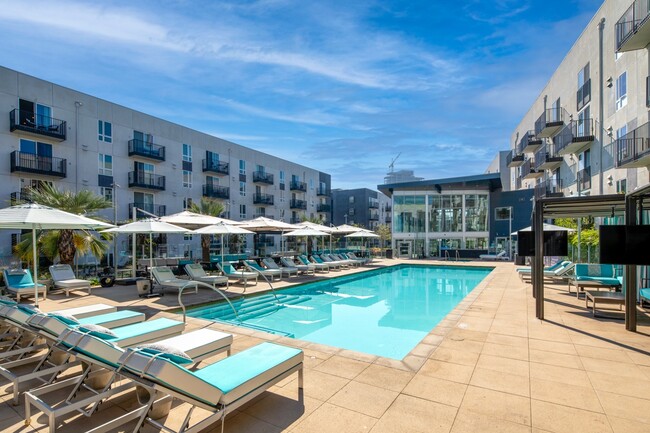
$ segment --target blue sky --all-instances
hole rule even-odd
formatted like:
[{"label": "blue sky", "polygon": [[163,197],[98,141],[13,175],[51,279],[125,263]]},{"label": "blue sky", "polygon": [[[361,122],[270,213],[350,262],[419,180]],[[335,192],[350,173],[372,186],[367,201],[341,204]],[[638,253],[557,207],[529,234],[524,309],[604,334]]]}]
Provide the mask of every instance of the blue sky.
[{"label": "blue sky", "polygon": [[382,182],[392,159],[401,153],[394,169],[411,169],[420,177],[433,178],[482,173],[498,150],[509,148],[510,134],[602,2],[594,0],[494,1],[365,1],[315,1],[271,0],[249,1],[158,0],[82,2],[33,0],[28,2],[3,2],[0,12],[0,64],[183,125],[332,174],[333,188],[375,187]]}]

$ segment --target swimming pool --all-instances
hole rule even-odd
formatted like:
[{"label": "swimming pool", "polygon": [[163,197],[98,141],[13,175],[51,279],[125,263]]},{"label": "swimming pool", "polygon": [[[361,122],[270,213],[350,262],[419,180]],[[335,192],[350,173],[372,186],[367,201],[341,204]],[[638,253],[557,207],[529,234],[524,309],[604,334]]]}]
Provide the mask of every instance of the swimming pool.
[{"label": "swimming pool", "polygon": [[276,296],[269,293],[240,299],[232,303],[238,313],[239,321],[228,303],[213,304],[188,311],[188,316],[237,324],[256,328],[309,341],[395,359],[402,359],[469,293],[492,271],[490,267],[408,265],[404,264],[301,285],[276,291]]}]

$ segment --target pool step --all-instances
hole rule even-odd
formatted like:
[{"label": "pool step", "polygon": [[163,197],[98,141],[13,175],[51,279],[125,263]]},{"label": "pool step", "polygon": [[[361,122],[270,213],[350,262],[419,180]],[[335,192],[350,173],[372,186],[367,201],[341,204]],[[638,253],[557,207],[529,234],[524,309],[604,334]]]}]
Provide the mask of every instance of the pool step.
[{"label": "pool step", "polygon": [[[232,303],[240,319],[244,320],[268,313],[285,307],[301,303],[311,299],[309,297],[294,295],[278,294],[277,299],[272,295],[264,295],[253,298],[240,300]],[[226,303],[200,309],[190,315],[193,317],[209,319],[215,318],[220,320],[229,321],[236,320],[235,314],[230,306]]]},{"label": "pool step", "polygon": [[[218,317],[228,312],[232,313],[232,309],[228,303],[224,302],[211,306],[198,309],[189,313],[193,317],[199,317],[204,318],[208,316]],[[258,304],[263,304],[276,299],[271,295],[262,295],[254,298],[246,299],[238,299],[231,302],[238,312],[243,305],[250,306]]]}]

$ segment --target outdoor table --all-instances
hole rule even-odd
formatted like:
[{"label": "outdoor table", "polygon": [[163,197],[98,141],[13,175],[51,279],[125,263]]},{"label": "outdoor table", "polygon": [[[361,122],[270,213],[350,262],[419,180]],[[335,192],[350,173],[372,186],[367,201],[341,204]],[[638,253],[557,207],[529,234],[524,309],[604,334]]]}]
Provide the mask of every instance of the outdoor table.
[{"label": "outdoor table", "polygon": [[625,297],[622,292],[590,291],[585,291],[586,296],[585,297],[586,309],[590,308],[588,304],[591,298],[592,304],[592,316],[596,317],[595,316],[596,307],[597,303],[604,304],[619,304],[619,310],[622,310],[622,307],[625,301]]}]

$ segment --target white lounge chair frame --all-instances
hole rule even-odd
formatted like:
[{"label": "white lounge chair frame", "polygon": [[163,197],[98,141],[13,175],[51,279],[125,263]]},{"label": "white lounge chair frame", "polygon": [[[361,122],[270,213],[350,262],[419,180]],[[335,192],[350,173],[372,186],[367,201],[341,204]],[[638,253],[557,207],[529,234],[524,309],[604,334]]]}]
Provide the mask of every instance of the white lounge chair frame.
[{"label": "white lounge chair frame", "polygon": [[210,285],[215,288],[217,284],[225,284],[227,289],[229,286],[229,280],[226,276],[213,275],[209,275],[205,273],[205,271],[201,265],[197,263],[191,264],[185,264],[185,270],[191,280],[202,282]]},{"label": "white lounge chair frame", "polygon": [[194,282],[190,280],[181,279],[176,277],[173,273],[170,268],[166,266],[162,266],[158,267],[155,266],[151,268],[152,275],[156,283],[163,288],[170,288],[178,290],[182,288],[190,287],[194,287],[194,293],[198,293],[198,285]]},{"label": "white lounge chair frame", "polygon": [[63,290],[68,298],[71,291],[82,290],[87,290],[89,295],[91,294],[91,285],[89,281],[76,278],[76,277],[70,265],[64,264],[57,264],[49,267],[50,272],[55,288]]},{"label": "white lounge chair frame", "polygon": [[290,277],[293,275],[297,275],[298,270],[295,266],[292,268],[284,266],[280,266],[271,258],[264,258],[263,262],[269,269],[282,271],[281,272],[283,276]]},{"label": "white lounge chair frame", "polygon": [[[232,280],[236,280],[236,282],[242,282],[243,280],[244,286],[244,292],[250,280],[254,280],[256,285],[259,277],[259,273],[255,272],[237,271],[234,273],[230,273],[226,272],[221,263],[216,263],[217,266],[224,275],[225,276]],[[233,264],[227,263],[231,266]]]}]

